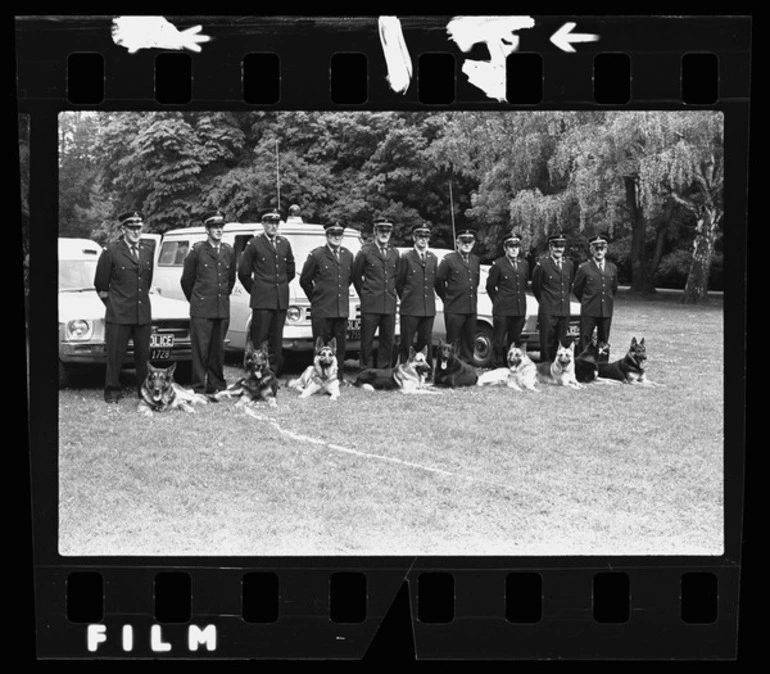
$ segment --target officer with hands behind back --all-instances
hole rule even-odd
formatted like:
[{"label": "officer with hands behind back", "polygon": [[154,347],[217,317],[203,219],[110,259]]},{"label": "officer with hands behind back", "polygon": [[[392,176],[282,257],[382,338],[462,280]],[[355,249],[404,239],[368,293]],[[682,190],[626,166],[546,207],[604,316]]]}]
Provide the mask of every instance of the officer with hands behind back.
[{"label": "officer with hands behind back", "polygon": [[98,295],[106,306],[105,321],[106,372],[105,378],[104,398],[107,403],[117,403],[121,396],[120,373],[127,350],[129,338],[133,340],[137,383],[137,395],[147,375],[150,355],[151,323],[151,308],[149,294],[153,276],[153,248],[140,240],[145,217],[141,211],[127,211],[118,216],[121,232],[120,238],[106,247],[99,257],[95,274],[94,285]]},{"label": "officer with hands behind back", "polygon": [[236,278],[236,263],[234,249],[222,240],[225,216],[220,210],[204,215],[203,222],[207,232],[207,239],[195,244],[185,259],[180,283],[185,296],[190,304],[190,331],[192,354],[192,369],[191,386],[195,392],[203,394],[214,394],[226,388],[227,384],[224,374],[225,341],[230,321],[230,298]]}]

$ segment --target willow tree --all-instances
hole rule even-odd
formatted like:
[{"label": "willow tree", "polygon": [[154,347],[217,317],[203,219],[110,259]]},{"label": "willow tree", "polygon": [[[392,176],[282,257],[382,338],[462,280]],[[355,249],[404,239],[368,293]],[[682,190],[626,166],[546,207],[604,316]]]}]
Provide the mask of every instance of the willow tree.
[{"label": "willow tree", "polygon": [[[579,206],[581,227],[629,230],[631,238],[632,291],[652,292],[655,269],[660,260],[663,239],[670,234],[677,223],[675,207],[683,207],[697,216],[699,221],[693,257],[691,290],[684,294],[691,301],[699,301],[704,296],[717,228],[721,219],[723,178],[721,117],[719,113],[703,112],[656,112],[608,112],[604,124],[579,126],[563,137],[550,165],[553,175],[563,177]],[[654,256],[649,255],[649,239],[653,241]]]},{"label": "willow tree", "polygon": [[698,303],[706,299],[715,243],[724,213],[723,196],[724,181],[723,142],[723,117],[721,112],[694,111],[682,113],[667,113],[661,117],[659,133],[668,139],[662,150],[647,158],[640,166],[640,179],[651,195],[643,194],[644,199],[670,198],[687,211],[695,222],[695,237],[693,242],[692,261],[684,291],[683,302]]}]

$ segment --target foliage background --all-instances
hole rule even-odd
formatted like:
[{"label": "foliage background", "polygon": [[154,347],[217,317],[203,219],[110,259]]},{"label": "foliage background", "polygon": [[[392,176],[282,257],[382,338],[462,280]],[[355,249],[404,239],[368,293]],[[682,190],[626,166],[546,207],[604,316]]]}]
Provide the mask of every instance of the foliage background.
[{"label": "foliage background", "polygon": [[578,262],[588,257],[587,239],[600,230],[612,236],[611,255],[620,266],[621,280],[636,292],[653,292],[656,287],[686,288],[687,301],[704,301],[707,289],[721,291],[723,156],[722,117],[720,112],[395,112],[74,112],[60,114],[60,236],[86,236],[104,243],[115,235],[115,217],[126,208],[144,210],[150,231],[161,232],[196,223],[205,211],[222,207],[232,220],[255,221],[264,209],[276,207],[285,214],[292,203],[300,205],[306,222],[338,221],[363,230],[380,214],[395,221],[394,242],[405,245],[412,225],[427,220],[434,228],[433,246],[452,247],[453,227],[475,226],[481,236],[477,251],[486,263],[502,253],[500,239],[513,227],[522,232],[530,259],[543,253],[548,233],[561,228],[571,240],[568,253]]}]

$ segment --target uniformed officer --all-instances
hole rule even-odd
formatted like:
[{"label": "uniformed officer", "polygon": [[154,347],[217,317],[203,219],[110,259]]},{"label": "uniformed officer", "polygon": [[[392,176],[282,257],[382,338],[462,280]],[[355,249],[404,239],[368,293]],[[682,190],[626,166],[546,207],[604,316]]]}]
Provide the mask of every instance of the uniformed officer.
[{"label": "uniformed officer", "polygon": [[289,284],[296,274],[295,261],[291,245],[288,239],[278,234],[280,215],[276,210],[268,210],[261,217],[263,232],[254,236],[245,249],[241,257],[238,269],[238,278],[250,296],[250,305],[252,312],[250,334],[252,343],[256,348],[267,339],[271,369],[279,375],[283,364],[282,348],[283,334],[286,315],[289,304]]},{"label": "uniformed officer", "polygon": [[343,380],[343,366],[346,350],[346,342],[350,300],[350,289],[354,259],[352,252],[341,245],[345,227],[338,223],[324,225],[326,237],[326,244],[313,249],[305,262],[300,277],[300,284],[311,304],[311,315],[312,335],[314,343],[320,336],[325,345],[332,337],[336,338],[339,369],[338,373],[339,379]]},{"label": "uniformed officer", "polygon": [[581,303],[580,346],[581,351],[587,346],[595,328],[597,332],[597,338],[599,342],[609,343],[610,330],[613,312],[614,299],[618,288],[617,267],[606,258],[608,239],[604,234],[598,234],[589,240],[592,259],[581,264],[576,273],[573,285],[573,293]]},{"label": "uniformed officer", "polygon": [[129,339],[133,339],[137,384],[137,393],[146,378],[150,353],[151,309],[149,294],[153,275],[153,248],[141,240],[144,217],[141,211],[129,211],[118,216],[121,230],[121,237],[105,249],[98,260],[94,281],[96,291],[106,307],[105,319],[106,371],[104,394],[105,402],[116,403],[121,396],[120,373],[127,349]]},{"label": "uniformed officer", "polygon": [[[409,348],[413,343],[416,334],[416,350],[421,351],[426,345],[430,347],[432,340],[432,330],[436,312],[435,303],[435,281],[438,263],[436,255],[429,250],[431,227],[426,223],[412,227],[413,249],[401,255],[396,287],[400,300],[400,361],[405,363],[409,354]],[[428,360],[432,363],[432,350],[428,348]]]},{"label": "uniformed officer", "polygon": [[559,342],[565,346],[570,314],[570,295],[574,273],[574,266],[571,260],[564,257],[566,238],[559,232],[548,237],[549,254],[539,259],[533,271],[532,291],[539,303],[538,314],[538,321],[540,337],[540,361],[554,361]]},{"label": "uniformed officer", "polygon": [[378,218],[373,223],[374,240],[361,248],[355,257],[353,268],[353,283],[361,302],[361,350],[360,367],[365,368],[375,366],[372,357],[374,336],[377,331],[379,344],[376,367],[385,368],[392,366],[397,302],[396,283],[399,267],[399,251],[390,245],[393,224],[384,218]]},{"label": "uniformed officer", "polygon": [[476,239],[475,231],[470,227],[458,232],[456,242],[457,250],[446,255],[438,266],[435,284],[436,291],[443,303],[447,342],[459,344],[459,357],[468,364],[472,364],[476,329],[478,287],[480,280],[480,259],[472,253]]},{"label": "uniformed officer", "polygon": [[507,366],[506,355],[508,350],[513,343],[520,347],[520,338],[526,319],[526,289],[529,278],[529,266],[526,260],[520,258],[521,238],[518,233],[513,232],[505,236],[503,244],[505,254],[494,261],[490,268],[486,285],[487,293],[493,304],[493,319],[494,365],[500,367]]},{"label": "uniformed officer", "polygon": [[207,239],[195,244],[185,259],[180,283],[185,296],[190,304],[192,363],[191,387],[197,392],[211,394],[227,388],[224,371],[225,339],[228,331],[230,315],[230,296],[236,279],[236,260],[233,248],[222,240],[225,217],[221,210],[204,215],[203,223],[207,231]]}]

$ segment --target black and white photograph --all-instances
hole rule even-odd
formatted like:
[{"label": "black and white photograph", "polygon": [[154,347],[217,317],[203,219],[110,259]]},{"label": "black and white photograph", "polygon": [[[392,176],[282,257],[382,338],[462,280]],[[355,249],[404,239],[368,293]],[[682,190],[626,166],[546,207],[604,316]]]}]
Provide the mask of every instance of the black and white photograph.
[{"label": "black and white photograph", "polygon": [[58,552],[65,556],[718,556],[724,553],[724,132],[722,112],[710,110],[352,111],[71,111],[58,114],[58,382]]}]

